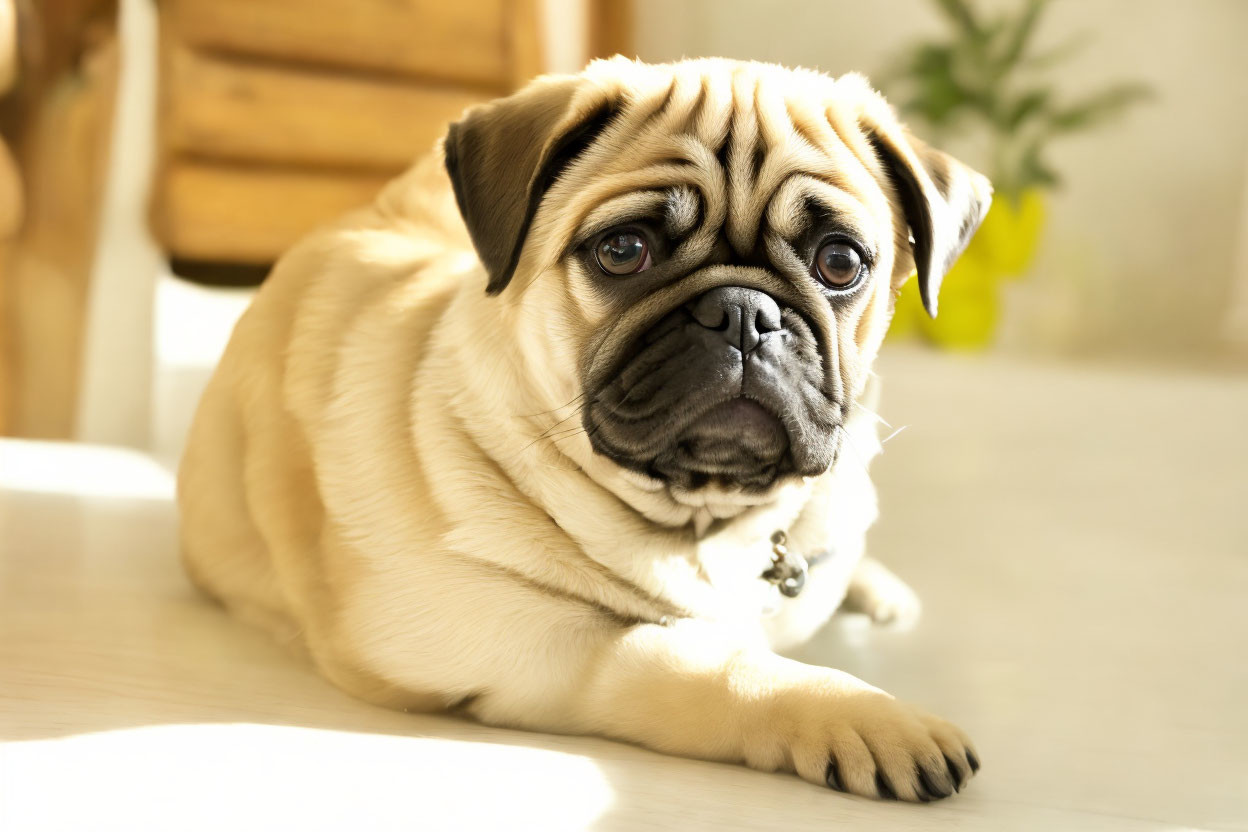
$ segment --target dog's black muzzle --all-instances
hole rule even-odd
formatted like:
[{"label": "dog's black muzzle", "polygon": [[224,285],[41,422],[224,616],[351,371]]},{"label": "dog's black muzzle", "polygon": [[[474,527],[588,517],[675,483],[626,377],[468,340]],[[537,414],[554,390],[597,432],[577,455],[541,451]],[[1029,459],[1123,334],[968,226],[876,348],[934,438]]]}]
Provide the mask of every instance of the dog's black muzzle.
[{"label": "dog's black muzzle", "polygon": [[595,449],[627,467],[691,490],[712,482],[753,491],[765,489],[785,474],[817,475],[827,469],[835,457],[840,408],[823,393],[823,364],[813,332],[802,317],[759,289],[723,285],[710,290],[667,314],[637,340],[618,374],[591,401],[583,417]]}]

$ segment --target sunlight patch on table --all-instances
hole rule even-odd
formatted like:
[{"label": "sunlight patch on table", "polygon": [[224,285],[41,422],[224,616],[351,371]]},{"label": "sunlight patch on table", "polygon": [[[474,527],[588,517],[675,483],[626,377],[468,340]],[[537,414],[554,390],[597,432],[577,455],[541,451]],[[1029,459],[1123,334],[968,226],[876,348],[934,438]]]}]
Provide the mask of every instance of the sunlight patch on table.
[{"label": "sunlight patch on table", "polygon": [[0,489],[72,496],[129,499],[168,500],[174,496],[175,480],[172,472],[145,454],[129,449],[68,443],[5,439],[0,441]]},{"label": "sunlight patch on table", "polygon": [[252,724],[146,726],[64,738],[0,744],[0,782],[5,782],[2,815],[14,829],[176,829],[180,830],[327,829],[581,828],[592,823],[612,805],[615,794],[598,768],[589,758],[559,752],[490,743]]}]

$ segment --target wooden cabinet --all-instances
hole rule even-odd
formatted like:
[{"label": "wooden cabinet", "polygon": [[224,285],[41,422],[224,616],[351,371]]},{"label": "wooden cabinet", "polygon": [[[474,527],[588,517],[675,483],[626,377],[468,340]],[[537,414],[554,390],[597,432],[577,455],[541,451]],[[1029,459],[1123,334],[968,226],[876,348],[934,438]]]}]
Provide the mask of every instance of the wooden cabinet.
[{"label": "wooden cabinet", "polygon": [[389,179],[426,151],[467,106],[505,94],[541,71],[537,0],[166,0],[161,7],[159,143],[161,153],[150,218],[158,240],[175,260],[262,265],[270,263],[307,230],[365,202]]},{"label": "wooden cabinet", "polygon": [[176,38],[187,45],[202,50],[359,71],[371,71],[412,77],[419,82],[435,79],[499,88],[515,81],[517,39],[537,34],[518,31],[516,21],[524,16],[521,3],[510,0],[173,0],[167,3],[165,14]]}]

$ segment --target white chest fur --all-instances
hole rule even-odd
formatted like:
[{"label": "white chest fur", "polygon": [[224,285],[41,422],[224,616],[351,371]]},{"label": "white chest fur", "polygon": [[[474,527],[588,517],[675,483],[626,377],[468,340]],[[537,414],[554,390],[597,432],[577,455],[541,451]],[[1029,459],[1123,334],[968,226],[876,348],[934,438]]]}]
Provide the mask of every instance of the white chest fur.
[{"label": "white chest fur", "polygon": [[[761,512],[732,521],[723,529],[713,531],[697,543],[697,561],[705,578],[714,589],[716,618],[735,627],[756,630],[775,648],[780,649],[805,642],[823,625],[843,601],[852,573],[864,554],[866,532],[877,516],[876,494],[865,467],[880,448],[873,421],[866,417],[852,420],[846,430],[847,448],[833,471],[810,482],[796,512]],[[795,597],[786,597],[761,576],[772,565],[772,532],[782,528],[788,531],[789,545],[813,563],[801,592]]]}]

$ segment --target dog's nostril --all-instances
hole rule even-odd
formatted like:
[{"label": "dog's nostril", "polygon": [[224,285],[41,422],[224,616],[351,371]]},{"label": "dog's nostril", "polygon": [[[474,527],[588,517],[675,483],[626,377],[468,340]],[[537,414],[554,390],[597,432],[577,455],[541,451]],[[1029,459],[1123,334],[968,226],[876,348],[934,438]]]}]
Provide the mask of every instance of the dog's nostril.
[{"label": "dog's nostril", "polygon": [[710,290],[695,300],[689,307],[696,322],[706,329],[719,333],[723,339],[744,354],[748,353],[761,343],[763,335],[783,329],[781,311],[776,301],[766,293],[757,290],[730,286]]},{"label": "dog's nostril", "polygon": [[690,312],[701,327],[714,331],[722,331],[728,328],[730,321],[730,314],[728,308],[705,295],[703,295],[690,305]]},{"label": "dog's nostril", "polygon": [[756,313],[755,326],[759,333],[766,333],[780,330],[782,326],[781,315],[779,307],[774,304],[761,306]]}]

